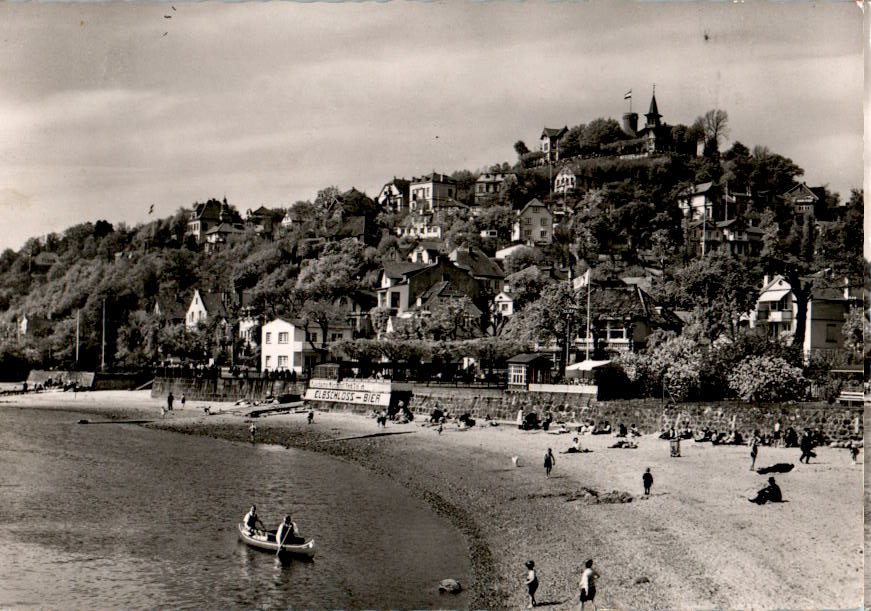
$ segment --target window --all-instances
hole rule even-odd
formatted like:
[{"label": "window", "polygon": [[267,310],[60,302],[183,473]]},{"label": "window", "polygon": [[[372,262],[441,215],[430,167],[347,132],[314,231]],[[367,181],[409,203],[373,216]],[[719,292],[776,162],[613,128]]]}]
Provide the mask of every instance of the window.
[{"label": "window", "polygon": [[525,226],[530,226],[532,223],[532,219],[529,217],[524,217],[522,220],[522,224]]},{"label": "window", "polygon": [[608,328],[608,339],[625,339],[625,329],[621,328]]},{"label": "window", "polygon": [[331,336],[331,341],[335,342],[340,341],[344,338],[343,337],[342,333],[332,333]]},{"label": "window", "polygon": [[390,307],[398,309],[400,306],[400,292],[390,292]]},{"label": "window", "polygon": [[544,227],[547,225],[547,218],[543,216],[540,219],[540,224],[543,228]]},{"label": "window", "polygon": [[546,239],[547,237],[547,232],[546,230],[542,230],[540,233],[540,238],[542,239]]},{"label": "window", "polygon": [[271,356],[265,356],[264,365],[264,369],[266,370],[270,369],[271,365]]},{"label": "window", "polygon": [[313,343],[317,342],[317,332],[315,331],[313,332],[307,332],[306,335],[307,341]]},{"label": "window", "polygon": [[264,344],[270,344],[271,342],[271,336],[272,336],[271,332],[267,332],[265,333]]},{"label": "window", "polygon": [[289,333],[287,332],[279,332],[278,335],[278,344],[287,344],[289,340]]},{"label": "window", "polygon": [[513,385],[525,385],[526,381],[526,367],[519,365],[511,364],[509,367],[509,383]]},{"label": "window", "polygon": [[837,325],[833,323],[826,324],[826,342],[833,343],[838,341],[837,330]]},{"label": "window", "polygon": [[277,365],[278,369],[287,369],[289,360],[288,356],[284,355],[277,357]]}]

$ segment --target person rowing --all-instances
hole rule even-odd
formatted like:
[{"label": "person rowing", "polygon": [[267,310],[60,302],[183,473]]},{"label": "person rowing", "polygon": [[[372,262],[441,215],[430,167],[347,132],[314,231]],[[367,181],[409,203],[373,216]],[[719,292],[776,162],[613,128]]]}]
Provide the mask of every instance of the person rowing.
[{"label": "person rowing", "polygon": [[254,534],[257,529],[258,522],[260,526],[265,531],[265,527],[256,512],[256,506],[252,505],[248,513],[247,512],[242,520],[248,535]]},{"label": "person rowing", "polygon": [[280,545],[296,543],[301,543],[303,540],[297,536],[299,534],[295,524],[292,520],[290,514],[287,514],[278,528],[276,532],[276,541]]}]

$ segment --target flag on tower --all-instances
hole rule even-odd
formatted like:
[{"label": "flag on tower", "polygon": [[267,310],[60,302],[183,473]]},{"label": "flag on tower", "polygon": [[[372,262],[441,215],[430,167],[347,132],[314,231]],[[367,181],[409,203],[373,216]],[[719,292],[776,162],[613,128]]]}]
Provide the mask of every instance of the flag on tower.
[{"label": "flag on tower", "polygon": [[148,213],[149,215],[153,213],[154,207],[154,205],[152,204],[149,209]]},{"label": "flag on tower", "polygon": [[627,99],[631,99],[632,97],[632,90],[630,89],[629,91],[624,94],[624,100]]}]

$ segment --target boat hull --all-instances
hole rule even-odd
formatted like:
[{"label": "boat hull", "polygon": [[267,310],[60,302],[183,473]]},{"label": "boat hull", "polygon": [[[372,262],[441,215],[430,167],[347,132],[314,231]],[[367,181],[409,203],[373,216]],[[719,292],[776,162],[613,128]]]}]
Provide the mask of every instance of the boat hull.
[{"label": "boat hull", "polygon": [[275,533],[270,531],[258,531],[258,534],[251,535],[247,533],[244,525],[240,523],[237,526],[239,533],[239,538],[248,545],[257,549],[283,555],[313,558],[316,552],[316,547],[314,539],[306,539],[303,543],[297,544],[287,544],[281,545],[281,552],[278,551],[279,545],[275,540]]}]

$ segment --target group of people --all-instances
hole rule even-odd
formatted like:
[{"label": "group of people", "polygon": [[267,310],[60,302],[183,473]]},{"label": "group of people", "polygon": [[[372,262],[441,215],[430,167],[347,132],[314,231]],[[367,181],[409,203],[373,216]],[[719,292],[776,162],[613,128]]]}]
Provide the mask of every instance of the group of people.
[{"label": "group of people", "polygon": [[[275,541],[280,545],[301,543],[305,541],[299,534],[296,524],[292,521],[291,514],[286,514],[281,522],[275,532]],[[255,505],[252,505],[250,509],[243,518],[243,525],[247,535],[264,534],[271,535],[262,522],[257,514]]]},{"label": "group of people", "polygon": [[[597,608],[594,601],[596,594],[596,581],[600,576],[598,572],[593,569],[593,559],[588,559],[584,564],[584,568],[578,581],[580,609],[583,610],[586,602],[592,603],[594,609]],[[539,586],[539,580],[535,568],[535,562],[529,559],[525,564],[527,571],[526,577],[524,583],[527,589],[528,599],[528,608],[532,608],[536,606],[537,602],[535,596]]]}]

